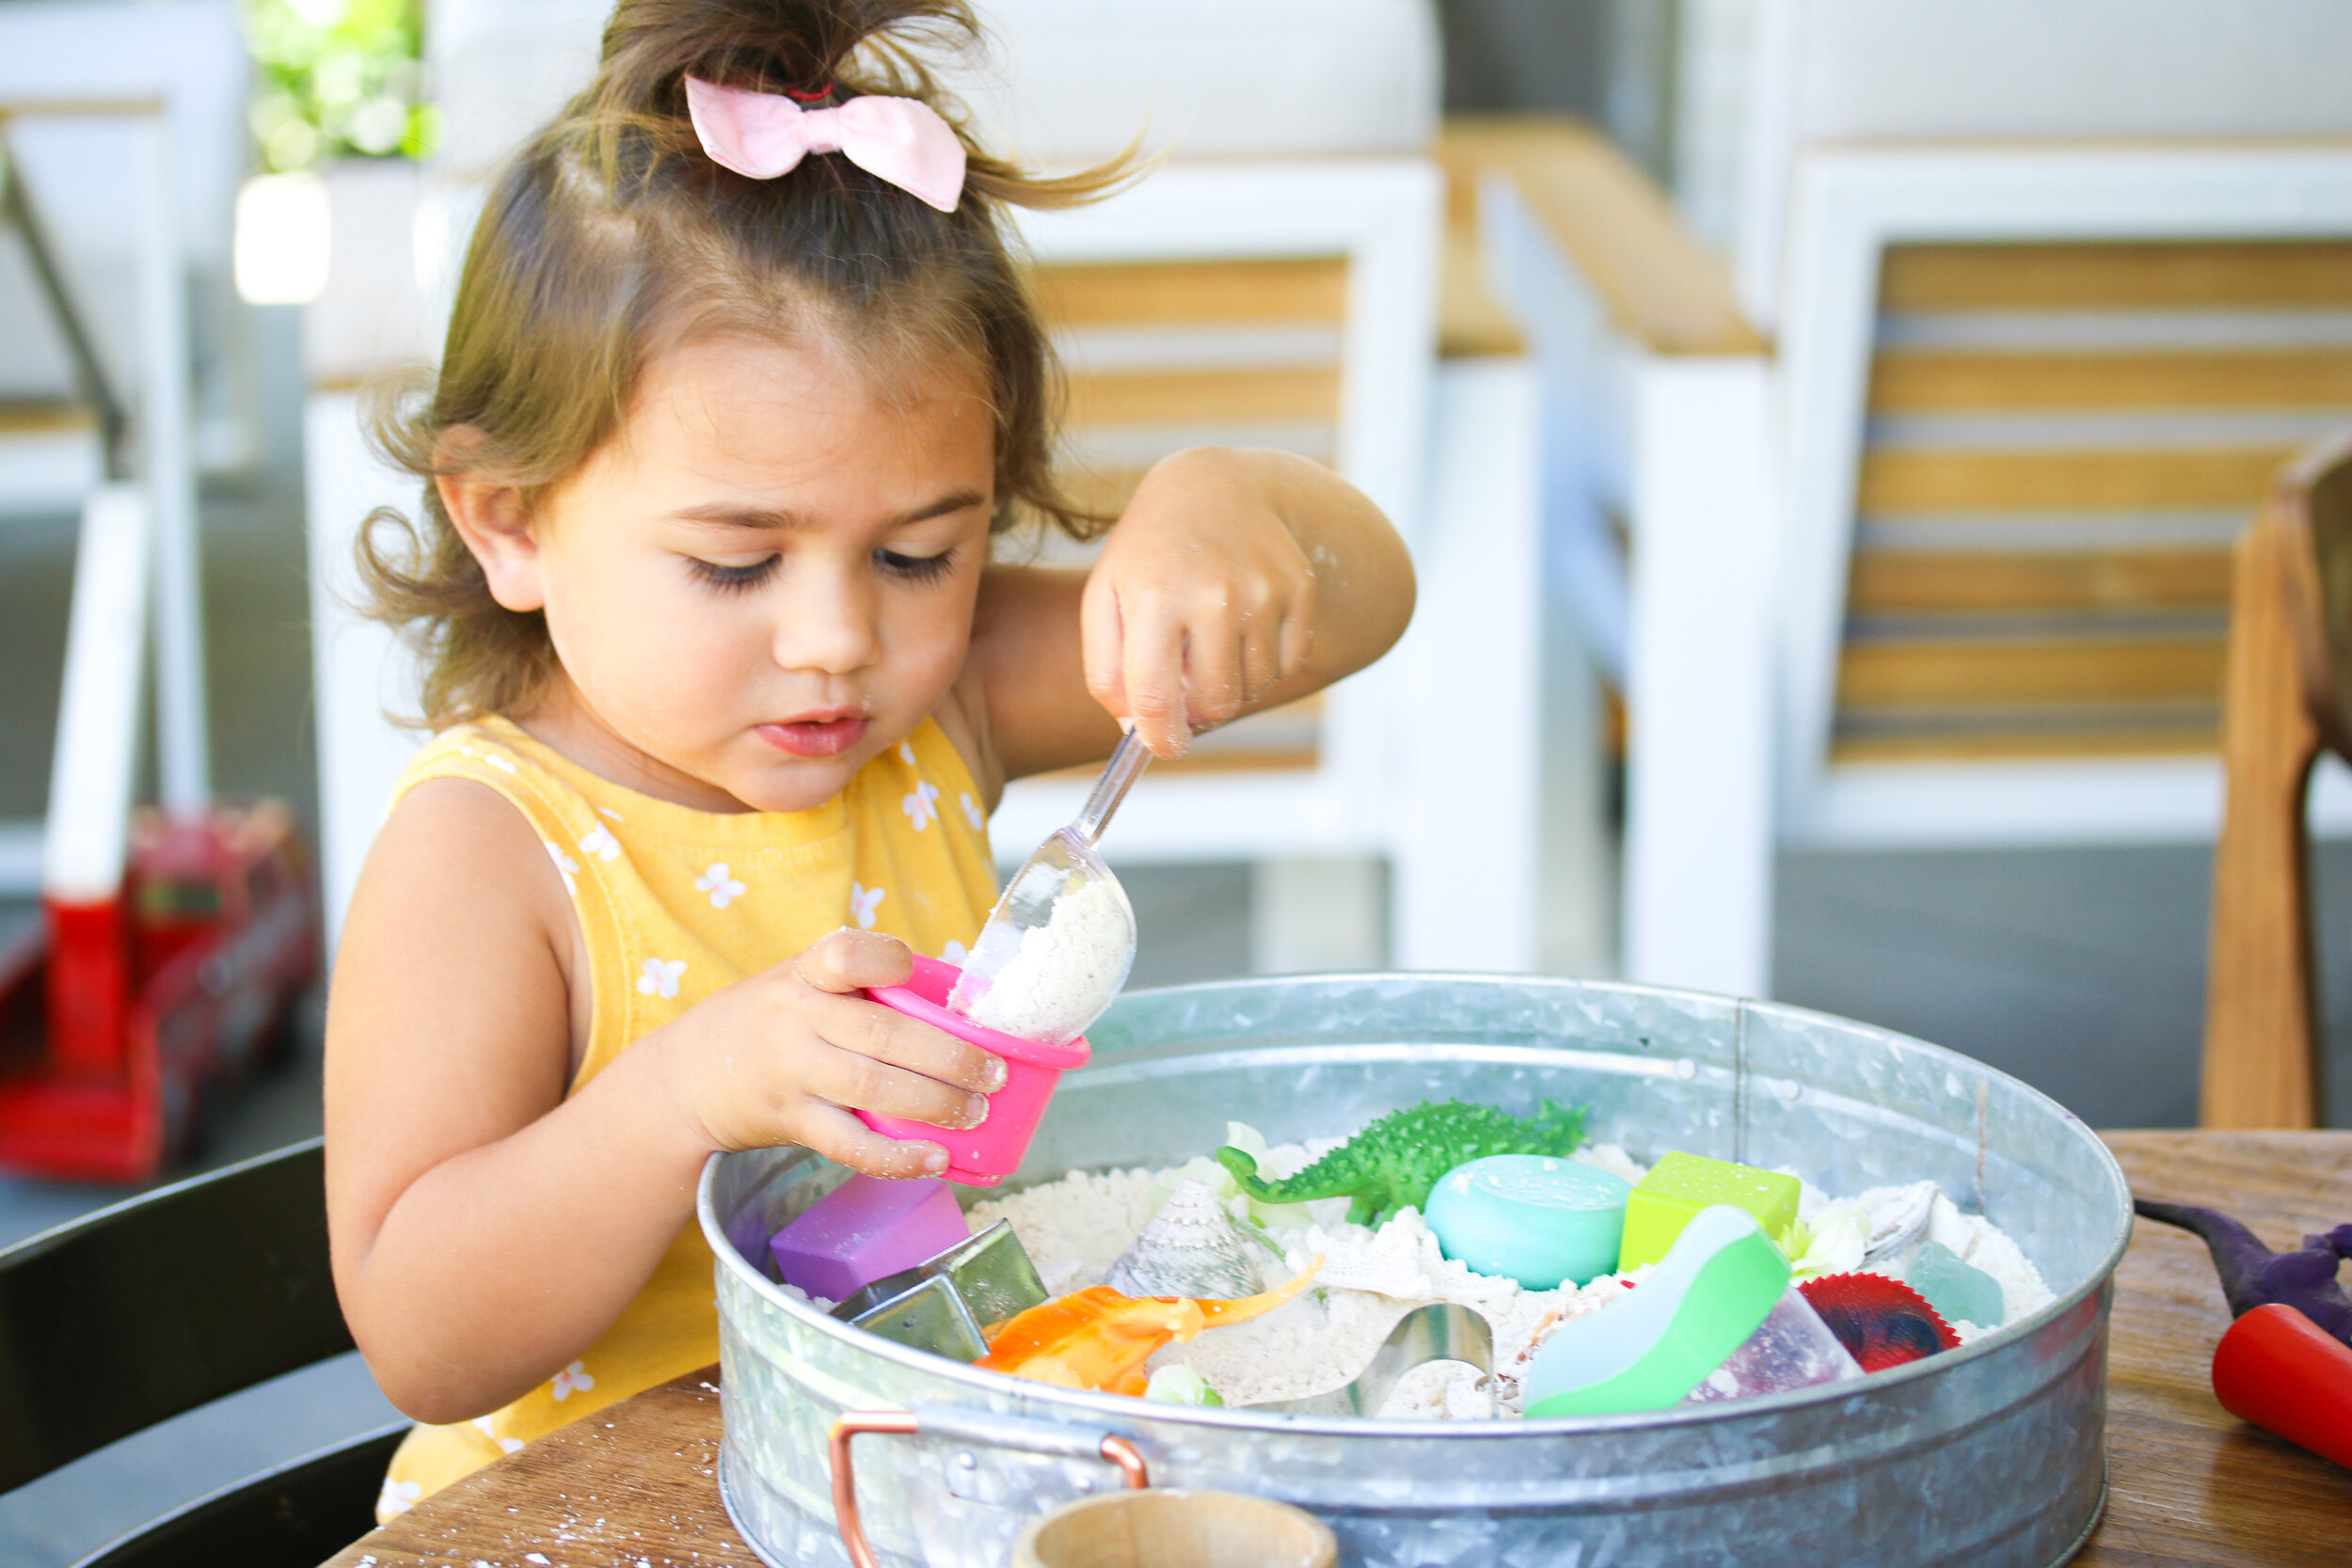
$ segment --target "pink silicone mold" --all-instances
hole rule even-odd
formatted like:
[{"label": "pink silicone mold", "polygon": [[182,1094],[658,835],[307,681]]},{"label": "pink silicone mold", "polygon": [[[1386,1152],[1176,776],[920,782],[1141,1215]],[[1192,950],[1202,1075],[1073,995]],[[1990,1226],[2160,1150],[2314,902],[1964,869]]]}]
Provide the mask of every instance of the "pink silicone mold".
[{"label": "pink silicone mold", "polygon": [[1050,1101],[1061,1072],[1086,1065],[1091,1050],[1083,1037],[1065,1045],[1048,1045],[984,1027],[947,1010],[945,1004],[960,973],[956,965],[915,955],[912,979],[904,986],[877,988],[867,992],[871,999],[1006,1059],[1008,1078],[1005,1086],[988,1097],[989,1117],[978,1127],[964,1132],[860,1110],[853,1113],[870,1128],[892,1138],[930,1140],[943,1146],[950,1159],[945,1179],[967,1185],[994,1185],[1017,1169]]}]

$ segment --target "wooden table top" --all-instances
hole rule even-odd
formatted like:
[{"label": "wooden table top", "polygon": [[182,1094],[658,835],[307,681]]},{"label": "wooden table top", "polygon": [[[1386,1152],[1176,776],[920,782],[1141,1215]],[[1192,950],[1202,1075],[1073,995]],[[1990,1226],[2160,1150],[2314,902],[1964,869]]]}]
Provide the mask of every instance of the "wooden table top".
[{"label": "wooden table top", "polygon": [[[2202,1243],[2169,1227],[2141,1222],[2119,1271],[2110,1340],[2108,1440],[2110,1492],[2105,1521],[2074,1562],[2084,1568],[2169,1568],[2173,1565],[2339,1565],[2352,1559],[2352,1476],[2329,1463],[2237,1421],[2217,1404],[2206,1378],[2211,1351],[2230,1320]],[[648,1391],[541,1439],[433,1497],[330,1560],[326,1568],[599,1568],[606,1564],[759,1567],[722,1510],[715,1480],[721,1424],[715,1369]],[[2275,1248],[2352,1217],[2352,1132],[2252,1133],[2148,1132],[2106,1134],[2138,1194],[2206,1204],[2236,1214]]]}]

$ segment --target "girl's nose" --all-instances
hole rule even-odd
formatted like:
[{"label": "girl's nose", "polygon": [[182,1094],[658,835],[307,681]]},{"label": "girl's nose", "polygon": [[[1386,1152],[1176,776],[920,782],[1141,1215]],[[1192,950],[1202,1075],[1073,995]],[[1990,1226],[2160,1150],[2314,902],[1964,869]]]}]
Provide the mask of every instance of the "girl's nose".
[{"label": "girl's nose", "polygon": [[780,602],[772,641],[773,656],[780,668],[845,675],[865,668],[874,660],[880,646],[876,619],[877,603],[871,587],[855,569],[843,570],[828,566],[790,574]]}]

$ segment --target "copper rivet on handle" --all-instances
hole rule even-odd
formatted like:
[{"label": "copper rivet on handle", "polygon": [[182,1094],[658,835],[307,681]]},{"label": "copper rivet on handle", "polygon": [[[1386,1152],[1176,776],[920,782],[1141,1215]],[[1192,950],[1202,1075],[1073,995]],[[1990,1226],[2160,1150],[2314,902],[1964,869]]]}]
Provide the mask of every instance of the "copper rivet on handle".
[{"label": "copper rivet on handle", "polygon": [[1125,1438],[1116,1435],[1104,1435],[1100,1448],[1101,1457],[1121,1470],[1126,1489],[1147,1489],[1150,1483],[1145,1461],[1139,1450]]}]

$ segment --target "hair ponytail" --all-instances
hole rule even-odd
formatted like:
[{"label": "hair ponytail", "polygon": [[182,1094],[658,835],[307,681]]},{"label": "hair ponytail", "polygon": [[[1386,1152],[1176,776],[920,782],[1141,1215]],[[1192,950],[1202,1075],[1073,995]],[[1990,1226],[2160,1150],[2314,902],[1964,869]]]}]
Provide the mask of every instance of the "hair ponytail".
[{"label": "hair ponytail", "polygon": [[678,117],[684,114],[680,79],[687,74],[756,91],[815,95],[834,85],[848,94],[879,92],[934,101],[940,92],[922,55],[967,50],[979,40],[977,23],[962,0],[632,0],[617,8],[604,33],[602,65],[594,89],[605,112]]}]

